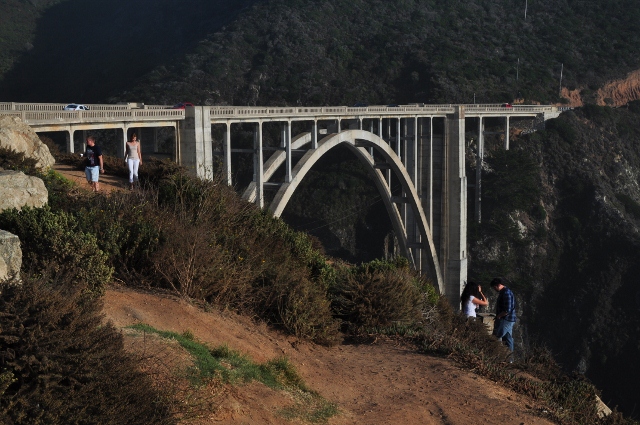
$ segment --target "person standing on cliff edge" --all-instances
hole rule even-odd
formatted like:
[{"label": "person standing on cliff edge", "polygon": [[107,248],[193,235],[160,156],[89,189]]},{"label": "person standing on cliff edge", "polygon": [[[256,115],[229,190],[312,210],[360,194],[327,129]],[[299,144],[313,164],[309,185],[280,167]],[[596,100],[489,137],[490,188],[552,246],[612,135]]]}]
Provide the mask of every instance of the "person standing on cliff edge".
[{"label": "person standing on cliff edge", "polygon": [[498,292],[498,298],[496,304],[496,314],[494,326],[493,335],[501,339],[511,352],[514,352],[513,327],[516,321],[516,302],[514,294],[508,287],[504,285],[504,279],[497,277],[491,281],[490,285],[492,289]]},{"label": "person standing on cliff edge", "polygon": [[95,140],[94,136],[89,136],[86,140],[87,143],[85,151],[85,155],[86,159],[85,164],[85,171],[87,182],[91,185],[93,192],[99,192],[99,174],[104,172],[103,157],[101,148],[95,144]]}]

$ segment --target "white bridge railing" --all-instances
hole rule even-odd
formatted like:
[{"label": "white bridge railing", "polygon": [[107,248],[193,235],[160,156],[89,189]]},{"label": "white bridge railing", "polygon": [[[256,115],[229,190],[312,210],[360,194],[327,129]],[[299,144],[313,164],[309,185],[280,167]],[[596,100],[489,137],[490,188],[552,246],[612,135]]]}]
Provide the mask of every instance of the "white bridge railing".
[{"label": "white bridge railing", "polygon": [[[0,116],[7,115],[19,117],[28,124],[52,124],[130,121],[160,121],[183,120],[185,116],[185,109],[174,109],[165,105],[146,105],[134,103],[112,105],[98,104],[89,104],[90,111],[63,111],[65,104],[59,103],[27,103],[5,102],[0,104]],[[292,119],[316,119],[325,117],[334,119],[341,116],[348,117],[388,117],[414,115],[429,115],[442,116],[453,113],[456,105],[450,104],[436,105],[413,104],[394,106],[375,105],[363,107],[336,106],[322,107],[252,107],[230,106],[210,106],[209,111],[211,121],[228,119],[243,121],[253,119],[285,118]],[[511,116],[545,114],[556,114],[560,112],[560,108],[554,106],[487,104],[464,104],[465,114],[469,116],[489,115],[500,116]]]},{"label": "white bridge railing", "polygon": [[7,115],[19,117],[27,124],[43,124],[54,123],[59,124],[70,123],[105,122],[142,121],[168,121],[183,120],[185,116],[185,111],[178,109],[127,109],[123,110],[100,110],[78,111],[30,111],[26,110],[20,111],[10,111],[0,110],[0,116],[5,116]]}]

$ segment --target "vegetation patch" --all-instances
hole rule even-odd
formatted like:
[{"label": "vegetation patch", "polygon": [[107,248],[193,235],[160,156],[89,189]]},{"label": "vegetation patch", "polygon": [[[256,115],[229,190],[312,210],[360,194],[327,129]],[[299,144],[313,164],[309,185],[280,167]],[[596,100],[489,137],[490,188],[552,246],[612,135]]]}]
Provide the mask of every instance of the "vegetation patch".
[{"label": "vegetation patch", "polygon": [[292,364],[284,356],[259,364],[255,363],[248,357],[224,345],[211,349],[204,344],[196,340],[190,332],[179,333],[158,330],[145,324],[137,324],[129,327],[140,332],[157,334],[162,337],[175,340],[186,350],[190,353],[194,360],[194,366],[185,371],[191,383],[196,386],[204,385],[212,379],[219,379],[228,384],[245,384],[253,381],[257,381],[272,389],[286,391],[295,401],[295,405],[284,409],[279,412],[288,419],[298,419],[312,423],[324,423],[330,418],[338,413],[337,406],[327,401],[306,386]]}]

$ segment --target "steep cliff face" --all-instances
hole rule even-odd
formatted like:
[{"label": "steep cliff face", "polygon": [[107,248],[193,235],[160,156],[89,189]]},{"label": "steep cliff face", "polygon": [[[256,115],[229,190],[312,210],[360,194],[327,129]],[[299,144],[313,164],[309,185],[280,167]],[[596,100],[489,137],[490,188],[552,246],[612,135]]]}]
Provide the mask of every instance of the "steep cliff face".
[{"label": "steep cliff face", "polygon": [[561,97],[568,100],[567,106],[580,107],[587,103],[595,103],[601,106],[612,106],[616,107],[623,106],[633,101],[640,99],[640,69],[629,73],[626,77],[607,82],[604,86],[597,90],[595,93],[583,87],[571,90],[569,88],[563,87],[561,91]]},{"label": "steep cliff face", "polygon": [[[537,176],[538,194],[519,207],[496,211],[491,222],[484,224],[472,242],[471,253],[479,260],[470,262],[472,275],[507,274],[523,301],[522,331],[533,341],[549,346],[566,369],[586,374],[603,392],[604,401],[631,414],[640,397],[640,369],[636,360],[640,355],[640,290],[637,283],[640,270],[640,102],[634,102],[627,108],[614,109],[592,105],[567,113],[547,123],[547,130],[514,140],[512,152],[499,154],[511,158],[524,155],[531,159],[537,171],[528,173],[520,167],[508,177],[513,180],[522,179],[522,175]],[[513,159],[500,163],[489,157],[488,162],[494,163],[493,174],[501,172]],[[488,260],[483,252],[494,252]],[[505,185],[504,181],[495,181],[495,185]],[[492,190],[490,176],[487,190]],[[509,225],[517,231],[509,233]]]},{"label": "steep cliff face", "polygon": [[610,82],[597,91],[597,101],[598,105],[622,106],[632,101],[640,99],[640,70],[637,70],[628,74],[626,78]]}]

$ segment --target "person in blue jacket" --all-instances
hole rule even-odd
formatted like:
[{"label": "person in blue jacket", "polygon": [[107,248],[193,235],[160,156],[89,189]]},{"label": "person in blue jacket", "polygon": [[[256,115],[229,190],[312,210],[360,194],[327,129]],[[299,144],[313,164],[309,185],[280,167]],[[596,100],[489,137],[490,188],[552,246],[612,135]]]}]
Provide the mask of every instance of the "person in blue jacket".
[{"label": "person in blue jacket", "polygon": [[516,321],[516,302],[514,294],[508,287],[504,285],[505,282],[503,278],[497,277],[491,281],[490,285],[492,289],[498,292],[498,298],[496,304],[496,312],[493,335],[502,340],[504,344],[508,347],[511,352],[514,351],[513,328]]}]

